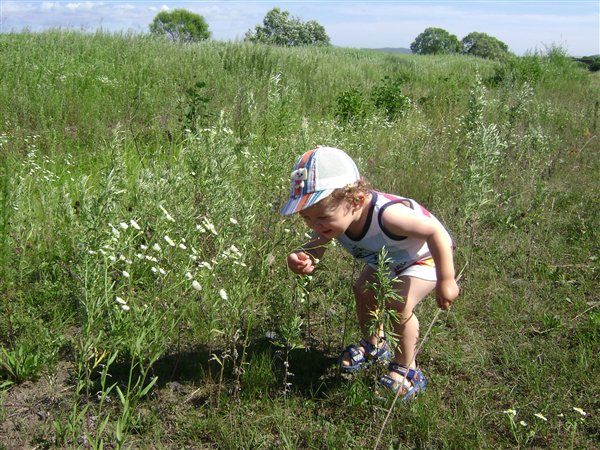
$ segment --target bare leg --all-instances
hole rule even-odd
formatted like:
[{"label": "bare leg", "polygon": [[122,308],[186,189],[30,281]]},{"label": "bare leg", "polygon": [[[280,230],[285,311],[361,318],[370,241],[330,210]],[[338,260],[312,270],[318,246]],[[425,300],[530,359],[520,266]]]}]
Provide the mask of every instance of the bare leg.
[{"label": "bare leg", "polygon": [[369,326],[372,319],[371,312],[377,308],[377,302],[374,291],[369,285],[376,282],[375,270],[368,266],[366,266],[357,281],[354,287],[354,292],[356,303],[356,309],[358,322],[362,336],[370,336],[369,340],[371,344],[376,344],[378,336],[383,338],[383,329],[377,330],[376,334],[369,331]]},{"label": "bare leg", "polygon": [[[419,323],[417,318],[413,313],[415,306],[430,292],[434,289],[436,282],[410,277],[400,277],[399,281],[393,287],[405,301],[389,303],[386,307],[397,311],[400,319],[394,326],[394,331],[398,337],[398,344],[395,349],[394,362],[409,368],[416,368],[415,355],[419,334]],[[355,286],[354,291],[356,300],[357,318],[363,336],[370,336],[366,339],[372,344],[375,345],[384,332],[381,328],[373,333],[369,332],[369,325],[372,318],[370,312],[375,310],[377,303],[374,292],[368,285],[376,281],[375,270],[367,266],[360,275]],[[342,365],[350,365],[349,355],[342,360]],[[394,379],[401,379],[398,374],[392,372],[388,375]],[[361,346],[359,350],[364,351]]]},{"label": "bare leg", "polygon": [[[415,356],[419,334],[419,321],[413,312],[416,305],[428,294],[435,288],[436,282],[410,277],[401,277],[394,287],[404,300],[404,303],[396,302],[387,305],[388,308],[397,310],[400,320],[394,324],[394,331],[398,337],[398,345],[395,350],[394,362],[408,368],[416,368]],[[394,379],[400,376],[392,372],[390,376],[395,375]]]},{"label": "bare leg", "polygon": [[[377,344],[378,338],[384,335],[383,329],[378,330],[375,334],[368,331],[371,318],[370,314],[377,306],[377,304],[373,290],[369,288],[369,283],[373,283],[376,279],[374,270],[367,265],[359,277],[354,287],[354,291],[356,303],[356,310],[358,322],[362,336],[373,345]],[[350,357],[346,352],[342,360],[342,365],[347,366],[351,364]],[[361,345],[357,348],[362,352],[365,350]]]}]

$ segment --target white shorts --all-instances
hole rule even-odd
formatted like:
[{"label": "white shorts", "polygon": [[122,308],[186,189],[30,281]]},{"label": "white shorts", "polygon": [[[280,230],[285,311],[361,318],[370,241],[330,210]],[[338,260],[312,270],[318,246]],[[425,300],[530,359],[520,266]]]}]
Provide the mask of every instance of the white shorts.
[{"label": "white shorts", "polygon": [[[436,271],[434,262],[432,258],[427,258],[416,263],[406,268],[398,273],[390,272],[390,278],[395,278],[405,276],[421,279],[429,281],[437,281]],[[375,270],[377,270],[377,267],[370,266]]]},{"label": "white shorts", "polygon": [[436,271],[435,267],[433,267],[426,265],[421,265],[415,264],[405,269],[396,276],[398,277],[407,276],[421,279],[429,281],[437,281]]}]

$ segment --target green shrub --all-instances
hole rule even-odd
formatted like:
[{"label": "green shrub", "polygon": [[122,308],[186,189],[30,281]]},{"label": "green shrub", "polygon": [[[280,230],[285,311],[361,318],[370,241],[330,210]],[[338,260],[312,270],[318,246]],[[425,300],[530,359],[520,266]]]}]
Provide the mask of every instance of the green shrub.
[{"label": "green shrub", "polygon": [[384,111],[385,115],[388,120],[393,120],[401,116],[410,108],[411,104],[410,98],[402,94],[401,90],[403,82],[402,78],[392,78],[385,76],[378,85],[374,87],[371,94],[375,107]]},{"label": "green shrub", "polygon": [[351,89],[341,92],[336,99],[334,115],[339,122],[343,124],[353,123],[364,120],[368,112],[368,106],[363,94],[363,93],[356,88],[351,88]]}]

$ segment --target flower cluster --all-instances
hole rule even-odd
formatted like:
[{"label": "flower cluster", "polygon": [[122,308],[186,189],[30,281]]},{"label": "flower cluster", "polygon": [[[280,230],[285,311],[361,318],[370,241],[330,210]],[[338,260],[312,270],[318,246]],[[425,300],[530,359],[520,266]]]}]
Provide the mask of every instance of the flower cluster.
[{"label": "flower cluster", "polygon": [[[97,248],[88,250],[88,254],[102,256],[109,265],[114,282],[115,304],[123,311],[128,311],[136,305],[132,300],[133,293],[151,289],[170,289],[183,287],[184,292],[201,292],[208,281],[215,276],[215,268],[223,264],[247,268],[243,252],[235,244],[223,245],[224,236],[220,236],[215,225],[207,216],[202,217],[192,233],[185,238],[177,227],[177,221],[164,205],[160,204],[157,209],[161,210],[163,222],[154,227],[144,224],[138,217],[108,223],[104,243]],[[217,291],[218,297],[225,301],[228,297],[227,291],[222,288]],[[239,222],[232,216],[229,220],[231,225],[239,226]],[[203,250],[207,239],[214,242]],[[168,231],[165,233],[155,232],[154,228]],[[207,251],[215,252],[211,257]]]},{"label": "flower cluster", "polygon": [[[511,409],[504,410],[502,414],[506,414],[510,418],[511,422],[516,422],[516,418],[518,414],[517,410],[510,408]],[[572,407],[572,410],[576,412],[580,415],[582,420],[587,416],[587,413],[582,409],[578,407]],[[532,415],[543,422],[547,422],[550,420],[546,416],[539,412]],[[520,420],[519,423],[522,426],[527,428],[528,424],[525,420]],[[558,418],[563,418],[565,413],[560,413],[562,414],[557,415]]]}]

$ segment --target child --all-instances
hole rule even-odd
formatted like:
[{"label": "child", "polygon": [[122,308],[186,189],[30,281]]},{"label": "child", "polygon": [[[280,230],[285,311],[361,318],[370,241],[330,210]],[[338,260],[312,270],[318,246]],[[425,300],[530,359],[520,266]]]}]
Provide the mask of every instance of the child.
[{"label": "child", "polygon": [[299,249],[288,255],[287,264],[295,274],[308,275],[314,270],[316,261],[324,255],[326,243],[334,239],[356,258],[367,263],[354,286],[358,322],[364,339],[346,348],[340,357],[340,369],[345,372],[361,371],[377,360],[390,361],[392,353],[381,329],[369,334],[370,313],[377,308],[375,294],[369,284],[375,283],[380,251],[386,247],[389,275],[393,280],[393,287],[404,301],[389,301],[386,307],[396,310],[399,319],[394,325],[394,331],[398,337],[393,359],[388,366],[388,372],[379,382],[409,400],[425,389],[426,380],[414,361],[419,331],[419,322],[412,310],[435,287],[438,306],[446,310],[458,296],[459,289],[455,280],[451,238],[439,221],[424,208],[413,200],[371,190],[361,177],[353,160],[343,150],[327,147],[319,147],[303,154],[297,161],[291,176],[291,195],[281,211],[285,216],[298,212],[313,232],[313,238]]}]

